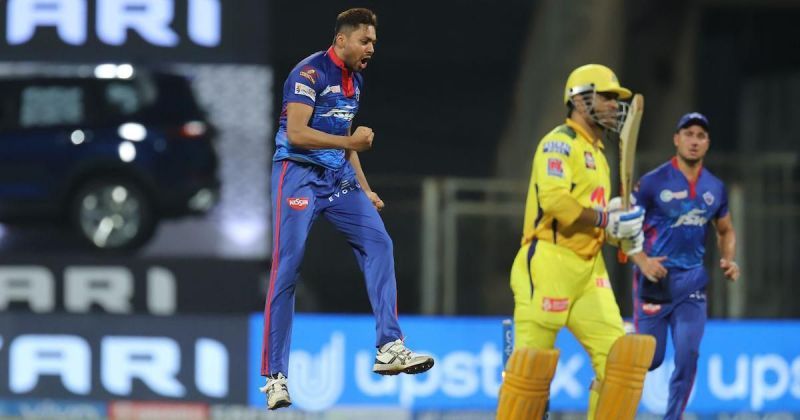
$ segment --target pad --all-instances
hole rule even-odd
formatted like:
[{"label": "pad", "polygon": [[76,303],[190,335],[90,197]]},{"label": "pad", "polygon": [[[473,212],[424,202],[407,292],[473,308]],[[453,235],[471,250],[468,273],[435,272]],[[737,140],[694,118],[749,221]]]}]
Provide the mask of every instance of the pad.
[{"label": "pad", "polygon": [[612,346],[607,359],[606,366],[605,378],[601,383],[595,382],[595,390],[599,396],[594,418],[600,420],[610,419],[633,420],[635,416],[642,393],[644,380],[651,363],[655,351],[656,341],[652,335],[630,334],[619,338]]},{"label": "pad", "polygon": [[542,419],[549,399],[550,384],[555,372],[560,352],[556,349],[540,350],[529,348],[518,348],[512,353],[506,366],[503,382],[500,388],[498,405],[497,420],[532,419]]}]

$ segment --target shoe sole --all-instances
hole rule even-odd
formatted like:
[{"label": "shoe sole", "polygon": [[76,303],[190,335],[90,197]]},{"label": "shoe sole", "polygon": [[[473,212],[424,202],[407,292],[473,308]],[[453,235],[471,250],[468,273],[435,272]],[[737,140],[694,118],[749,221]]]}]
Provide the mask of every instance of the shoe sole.
[{"label": "shoe sole", "polygon": [[270,407],[267,408],[270,410],[275,410],[277,409],[291,406],[291,401],[286,400],[282,400],[277,402],[276,402],[274,406]]},{"label": "shoe sole", "polygon": [[373,372],[381,375],[392,376],[402,373],[411,374],[417,374],[425,372],[431,369],[434,365],[434,358],[429,358],[428,360],[407,367],[383,365],[377,365],[373,367]]}]

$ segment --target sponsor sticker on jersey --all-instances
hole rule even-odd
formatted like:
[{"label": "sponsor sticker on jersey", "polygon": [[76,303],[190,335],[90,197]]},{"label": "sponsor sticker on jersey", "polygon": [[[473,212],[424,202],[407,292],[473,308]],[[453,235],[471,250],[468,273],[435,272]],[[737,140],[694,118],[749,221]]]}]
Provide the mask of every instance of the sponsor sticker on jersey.
[{"label": "sponsor sticker on jersey", "polygon": [[592,153],[588,151],[584,151],[585,164],[586,168],[594,170],[596,169],[596,166],[594,157]]},{"label": "sponsor sticker on jersey", "polygon": [[645,314],[649,315],[653,315],[657,313],[661,310],[661,304],[647,303],[643,303],[642,306],[642,310]]},{"label": "sponsor sticker on jersey", "polygon": [[590,196],[591,203],[595,205],[595,208],[603,209],[607,206],[605,190],[603,186],[597,186],[593,191]]},{"label": "sponsor sticker on jersey", "polygon": [[698,209],[696,208],[691,210],[687,213],[680,216],[677,220],[671,227],[675,228],[681,226],[696,226],[701,227],[707,224],[708,220],[705,216],[704,218],[703,215],[706,211],[705,209]]},{"label": "sponsor sticker on jersey", "polygon": [[295,85],[294,93],[305,96],[309,98],[314,102],[316,98],[316,93],[314,89],[299,82],[296,82]]},{"label": "sponsor sticker on jersey", "polygon": [[666,203],[672,201],[673,199],[677,200],[680,199],[684,199],[688,197],[688,191],[686,190],[676,191],[672,191],[667,189],[663,189],[659,195],[659,197],[662,201]]},{"label": "sponsor sticker on jersey", "polygon": [[711,206],[714,202],[715,198],[713,194],[711,192],[707,191],[702,196],[707,205]]},{"label": "sponsor sticker on jersey", "polygon": [[314,68],[309,66],[306,66],[301,69],[300,74],[300,75],[308,80],[313,84],[316,84],[316,78],[317,76],[316,71]]},{"label": "sponsor sticker on jersey", "polygon": [[567,310],[569,306],[569,298],[558,298],[544,297],[542,304],[542,310],[546,312],[562,312]]},{"label": "sponsor sticker on jersey", "polygon": [[596,278],[596,286],[602,288],[606,288],[611,289],[611,284],[608,278],[601,277],[597,277],[599,278]]},{"label": "sponsor sticker on jersey", "polygon": [[329,93],[341,93],[341,86],[339,85],[332,85],[334,86],[329,85],[321,92],[320,96],[324,96]]},{"label": "sponsor sticker on jersey", "polygon": [[307,207],[309,203],[309,199],[307,198],[289,198],[288,197],[287,202],[290,207],[295,210],[303,210]]},{"label": "sponsor sticker on jersey", "polygon": [[565,142],[559,141],[546,141],[543,146],[543,152],[548,153],[557,153],[569,156],[571,151],[571,146]]},{"label": "sponsor sticker on jersey", "polygon": [[555,158],[549,158],[547,162],[547,175],[562,178],[564,177],[563,170],[563,163],[561,159]]}]

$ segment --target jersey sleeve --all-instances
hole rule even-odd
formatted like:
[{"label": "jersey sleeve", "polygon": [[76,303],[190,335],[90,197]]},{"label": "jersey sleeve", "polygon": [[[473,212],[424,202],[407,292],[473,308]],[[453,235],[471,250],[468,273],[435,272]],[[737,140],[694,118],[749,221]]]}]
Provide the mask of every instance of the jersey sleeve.
[{"label": "jersey sleeve", "polygon": [[571,158],[571,140],[564,136],[556,135],[543,138],[534,157],[534,166],[533,170],[537,181],[536,189],[538,190],[539,204],[543,212],[551,215],[562,223],[570,226],[579,216],[583,209],[576,199],[570,195],[573,177],[573,172]]},{"label": "jersey sleeve", "polygon": [[728,202],[728,196],[727,191],[724,185],[721,185],[721,194],[719,207],[715,215],[715,219],[720,219],[728,215],[729,211]]},{"label": "jersey sleeve", "polygon": [[294,69],[290,74],[284,87],[284,98],[287,103],[294,102],[302,103],[314,107],[317,95],[321,90],[322,81],[320,80],[323,76],[319,70],[310,65],[304,65]]},{"label": "jersey sleeve", "polygon": [[651,184],[650,180],[647,176],[643,176],[635,185],[632,192],[634,200],[633,199],[633,204],[641,207],[646,210],[651,208],[652,202],[652,197]]}]

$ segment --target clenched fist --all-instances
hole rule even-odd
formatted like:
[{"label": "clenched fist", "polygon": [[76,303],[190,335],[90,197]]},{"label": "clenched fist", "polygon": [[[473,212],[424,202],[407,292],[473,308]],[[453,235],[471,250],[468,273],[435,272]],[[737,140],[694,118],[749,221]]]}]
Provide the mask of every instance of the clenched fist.
[{"label": "clenched fist", "polygon": [[373,137],[374,139],[374,133],[372,129],[364,126],[358,126],[349,138],[349,145],[348,149],[360,152],[368,150],[372,147]]}]

